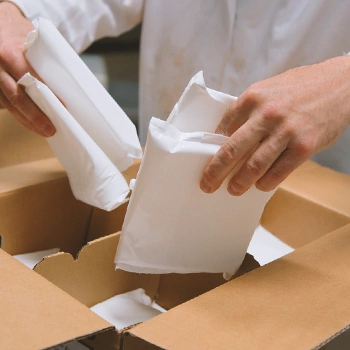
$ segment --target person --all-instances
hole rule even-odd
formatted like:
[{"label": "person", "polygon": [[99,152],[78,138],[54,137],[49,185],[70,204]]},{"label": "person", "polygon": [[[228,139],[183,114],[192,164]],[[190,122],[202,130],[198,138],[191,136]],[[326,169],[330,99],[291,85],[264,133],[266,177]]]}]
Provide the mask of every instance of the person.
[{"label": "person", "polygon": [[[295,168],[314,155],[332,146],[343,133],[350,136],[347,130],[350,120],[350,56],[344,54],[350,51],[350,31],[348,25],[350,2],[321,0],[316,1],[274,0],[253,1],[241,0],[182,0],[162,2],[155,0],[62,0],[58,2],[47,0],[13,0],[0,2],[0,104],[6,108],[26,127],[44,136],[52,136],[55,131],[54,126],[15,83],[27,71],[35,74],[23,57],[22,46],[27,34],[33,28],[30,21],[40,16],[51,20],[77,52],[81,52],[95,40],[105,36],[116,36],[142,22],[140,65],[140,139],[144,144],[150,117],[155,116],[163,119],[167,117],[191,77],[201,69],[209,87],[240,97],[227,110],[216,131],[229,137],[205,169],[200,184],[201,189],[208,193],[214,192],[244,156],[249,156],[236,175],[229,181],[228,190],[231,195],[241,195],[254,185],[260,190],[269,191],[279,185]],[[344,157],[350,157],[350,143],[345,141]]]}]

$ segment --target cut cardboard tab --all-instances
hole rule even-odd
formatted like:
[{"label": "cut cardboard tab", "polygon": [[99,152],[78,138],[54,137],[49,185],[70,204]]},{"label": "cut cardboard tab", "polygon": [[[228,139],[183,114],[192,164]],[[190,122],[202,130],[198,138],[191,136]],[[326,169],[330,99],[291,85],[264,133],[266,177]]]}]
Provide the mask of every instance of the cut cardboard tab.
[{"label": "cut cardboard tab", "polygon": [[294,248],[300,247],[316,239],[345,225],[350,222],[350,176],[319,165],[309,160],[293,172],[281,185],[277,191],[267,204],[261,219],[261,224],[269,231],[286,243]]},{"label": "cut cardboard tab", "polygon": [[350,327],[350,300],[347,295],[350,288],[350,224],[309,244],[282,258],[242,276],[167,312],[128,331],[123,340],[123,350],[143,348],[156,349],[260,349],[266,347],[270,349],[308,349],[319,348]]},{"label": "cut cardboard tab", "polygon": [[0,269],[2,289],[0,296],[0,307],[1,311],[0,326],[1,349],[43,349],[76,339],[80,339],[101,331],[111,329],[110,324],[93,313],[86,307],[64,292],[60,290],[46,280],[17,261],[0,249]]},{"label": "cut cardboard tab", "polygon": [[148,296],[153,300],[155,297],[158,286],[159,276],[155,275],[143,275],[133,274],[120,270],[115,270],[114,257],[119,241],[119,232],[107,237],[103,237],[87,244],[79,253],[76,260],[69,253],[59,253],[50,257],[45,259],[35,267],[35,271],[78,300],[86,306],[90,307],[114,296],[139,288],[143,288]]}]

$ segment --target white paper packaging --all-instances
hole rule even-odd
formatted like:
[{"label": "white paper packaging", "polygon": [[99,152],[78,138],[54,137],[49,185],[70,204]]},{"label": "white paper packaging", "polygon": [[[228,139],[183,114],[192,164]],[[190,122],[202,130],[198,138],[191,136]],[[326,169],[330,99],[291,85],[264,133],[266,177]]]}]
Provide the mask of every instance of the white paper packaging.
[{"label": "white paper packaging", "polygon": [[91,310],[116,327],[116,329],[120,331],[135,324],[146,321],[166,311],[150,299],[142,288],[140,288],[135,290],[115,296],[91,307]]},{"label": "white paper packaging", "polygon": [[194,273],[198,272],[223,273],[228,277],[236,272],[243,260],[250,241],[266,203],[274,192],[267,193],[259,191],[254,187],[240,197],[233,197],[226,191],[228,179],[214,194],[204,194],[198,186],[203,172],[212,157],[228,137],[212,134],[228,106],[235,98],[206,88],[201,71],[191,81],[166,122],[155,118],[151,120],[144,157],[134,188],[124,223],[116,257],[116,267],[132,272],[147,273]]},{"label": "white paper packaging", "polygon": [[120,172],[132,165],[132,158],[142,158],[142,152],[135,126],[95,77],[61,35],[51,22],[40,18],[32,22],[35,28],[28,36],[24,48],[26,58],[47,86],[28,75],[20,79],[19,83],[25,86],[26,91],[38,106],[46,113],[57,129],[56,135],[47,140],[67,172],[74,195],[79,199],[87,203],[105,210],[111,210],[123,203],[129,191],[126,183]]}]

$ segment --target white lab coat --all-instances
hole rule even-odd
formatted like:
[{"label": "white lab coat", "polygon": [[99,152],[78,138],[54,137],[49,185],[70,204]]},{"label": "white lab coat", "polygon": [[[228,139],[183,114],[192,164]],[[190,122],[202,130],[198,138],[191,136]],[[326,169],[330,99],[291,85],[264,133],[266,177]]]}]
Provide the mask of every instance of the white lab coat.
[{"label": "white lab coat", "polygon": [[[350,0],[178,0],[174,1],[146,0],[11,0],[19,6],[24,14],[31,20],[39,16],[50,19],[58,28],[76,51],[81,52],[96,39],[106,36],[116,36],[130,29],[142,20],[143,24],[141,42],[139,123],[141,143],[145,142],[149,120],[153,116],[165,119],[168,115],[192,76],[200,70],[204,70],[204,76],[209,87],[234,95],[238,95],[254,82],[274,75],[297,66],[318,62],[350,51]],[[324,165],[330,165],[339,170],[350,173],[350,130],[348,129],[337,145],[318,157]]]}]

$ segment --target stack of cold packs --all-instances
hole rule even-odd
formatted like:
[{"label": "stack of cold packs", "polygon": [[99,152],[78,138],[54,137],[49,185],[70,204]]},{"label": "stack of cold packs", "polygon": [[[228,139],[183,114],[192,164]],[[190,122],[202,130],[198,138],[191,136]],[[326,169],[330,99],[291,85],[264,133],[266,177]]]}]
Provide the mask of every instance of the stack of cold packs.
[{"label": "stack of cold packs", "polygon": [[205,87],[202,71],[193,77],[179,101],[166,121],[153,118],[150,123],[144,158],[140,168],[124,223],[116,257],[116,266],[127,271],[143,273],[194,273],[198,272],[225,273],[227,277],[235,273],[243,261],[248,246],[266,203],[273,194],[259,191],[254,187],[240,197],[233,197],[226,191],[228,179],[214,194],[205,194],[200,190],[199,183],[203,172],[212,157],[228,137],[213,133],[228,106],[236,98]]},{"label": "stack of cold packs", "polygon": [[26,92],[55,125],[57,132],[53,137],[48,138],[49,144],[67,172],[72,190],[76,198],[94,206],[107,210],[112,210],[125,201],[129,191],[128,185],[120,172],[132,165],[133,158],[142,158],[142,152],[135,126],[95,77],[50,21],[39,19],[32,22],[35,28],[28,36],[24,47],[25,55],[28,61],[45,83],[45,85],[29,74],[22,77],[18,83],[25,86]]}]

